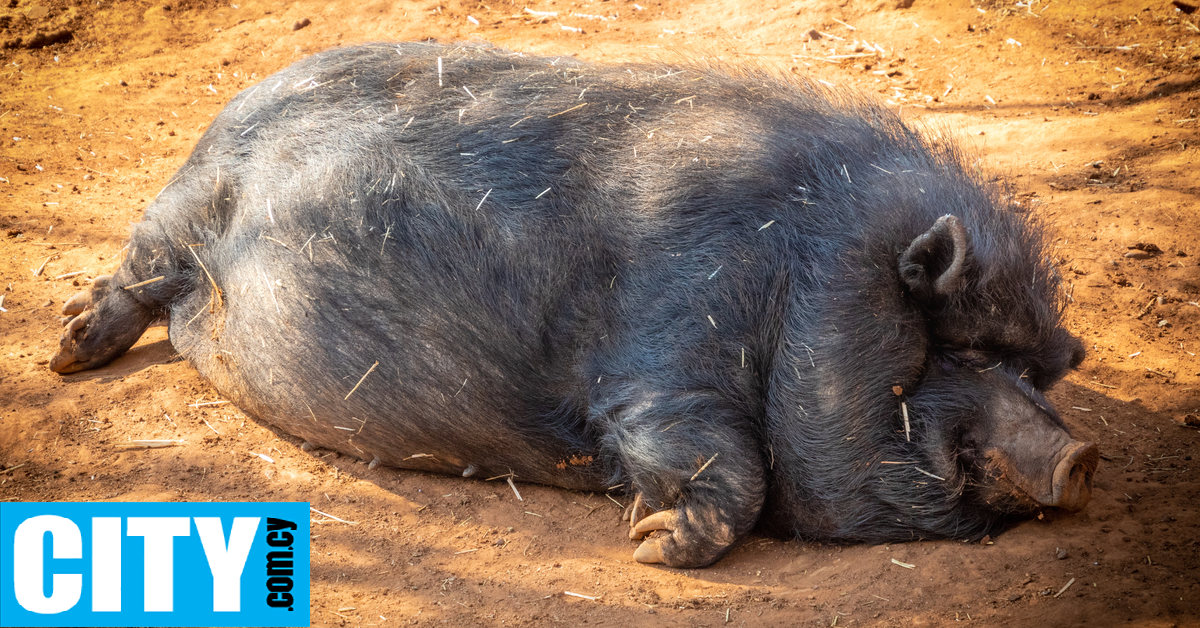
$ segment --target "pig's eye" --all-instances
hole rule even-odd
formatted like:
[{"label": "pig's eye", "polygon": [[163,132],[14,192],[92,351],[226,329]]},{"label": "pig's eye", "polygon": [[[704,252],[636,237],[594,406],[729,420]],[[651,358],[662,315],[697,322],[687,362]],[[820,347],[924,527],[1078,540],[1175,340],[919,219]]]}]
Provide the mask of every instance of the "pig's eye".
[{"label": "pig's eye", "polygon": [[982,351],[970,349],[959,349],[946,349],[942,354],[945,360],[949,365],[960,368],[969,368],[980,370],[995,366],[1000,360],[994,355]]},{"label": "pig's eye", "polygon": [[957,440],[960,455],[966,455],[970,456],[978,453],[978,444],[975,437],[970,431],[960,426],[955,432],[956,442]]}]

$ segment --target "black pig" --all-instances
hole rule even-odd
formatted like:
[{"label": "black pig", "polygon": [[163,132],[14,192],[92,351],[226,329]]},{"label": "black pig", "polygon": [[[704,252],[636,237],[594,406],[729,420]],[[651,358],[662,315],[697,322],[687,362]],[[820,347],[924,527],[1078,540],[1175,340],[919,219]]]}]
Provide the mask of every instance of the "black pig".
[{"label": "black pig", "polygon": [[936,537],[979,538],[1045,506],[1079,509],[1088,501],[1098,448],[1073,439],[1041,393],[1083,359],[1082,345],[1061,326],[1062,303],[1040,223],[1006,205],[996,187],[982,182],[951,144],[921,136],[872,101],[802,81],[692,66],[597,66],[566,58],[526,56],[481,45],[392,44],[332,50],[300,62],[240,94],[219,115],[164,192],[147,208],[118,271],[63,308],[73,316],[50,367],[61,374],[102,366],[124,352],[156,317],[168,316],[172,343],[214,386],[248,413],[320,446],[396,467],[488,476],[511,473],[520,480],[598,492],[620,484],[636,497],[628,512],[638,560],[682,567],[708,566],[757,524],[770,533],[841,542],[883,542]]}]

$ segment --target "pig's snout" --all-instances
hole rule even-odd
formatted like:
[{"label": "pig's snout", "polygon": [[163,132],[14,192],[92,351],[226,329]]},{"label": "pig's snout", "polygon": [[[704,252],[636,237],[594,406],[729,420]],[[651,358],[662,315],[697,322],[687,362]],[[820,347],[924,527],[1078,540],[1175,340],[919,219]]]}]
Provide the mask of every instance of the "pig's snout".
[{"label": "pig's snout", "polygon": [[1099,462],[1099,450],[1095,444],[1071,440],[1060,453],[1061,457],[1053,472],[1051,501],[1045,505],[1057,507],[1072,511],[1077,511],[1085,507],[1090,500],[1092,481]]}]

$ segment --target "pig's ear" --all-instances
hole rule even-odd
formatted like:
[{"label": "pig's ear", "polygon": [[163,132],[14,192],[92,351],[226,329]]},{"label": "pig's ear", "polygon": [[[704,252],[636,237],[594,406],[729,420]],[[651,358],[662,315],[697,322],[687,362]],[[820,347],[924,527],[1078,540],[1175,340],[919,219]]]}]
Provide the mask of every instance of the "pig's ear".
[{"label": "pig's ear", "polygon": [[922,299],[948,295],[961,288],[965,280],[965,271],[969,245],[967,234],[961,222],[954,215],[945,215],[938,219],[927,232],[915,238],[899,258],[899,271],[901,279],[913,294]]}]

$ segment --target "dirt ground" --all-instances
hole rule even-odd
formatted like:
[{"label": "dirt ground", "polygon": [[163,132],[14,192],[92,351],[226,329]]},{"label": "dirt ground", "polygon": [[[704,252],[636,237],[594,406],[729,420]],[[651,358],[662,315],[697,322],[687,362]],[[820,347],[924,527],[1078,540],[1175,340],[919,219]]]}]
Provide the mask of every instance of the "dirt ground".
[{"label": "dirt ground", "polygon": [[[1195,164],[1200,146],[1200,15],[1187,4],[1162,0],[1014,1],[922,0],[663,0],[399,1],[157,0],[2,0],[0,11],[0,319],[0,500],[302,500],[348,524],[315,514],[312,560],[313,625],[580,625],[638,626],[903,625],[1077,625],[1200,626],[1200,359],[1200,183]],[[183,161],[211,119],[237,91],[315,51],[356,42],[431,39],[446,41],[485,39],[512,49],[608,62],[712,58],[799,73],[873,94],[923,124],[951,130],[980,155],[979,168],[1014,180],[1022,202],[1058,229],[1056,257],[1070,293],[1069,328],[1086,341],[1090,356],[1049,395],[1078,436],[1099,443],[1103,456],[1092,503],[1078,515],[1046,513],[983,545],[949,541],[842,547],[751,537],[710,569],[684,571],[635,563],[619,517],[624,499],[518,483],[523,501],[505,484],[378,468],[333,453],[301,451],[299,441],[248,418],[222,399],[172,348],[161,326],[108,368],[61,377],[46,368],[60,333],[58,310],[69,296],[116,267],[130,227]],[[175,439],[178,446],[146,450],[126,447],[129,439]]]}]

